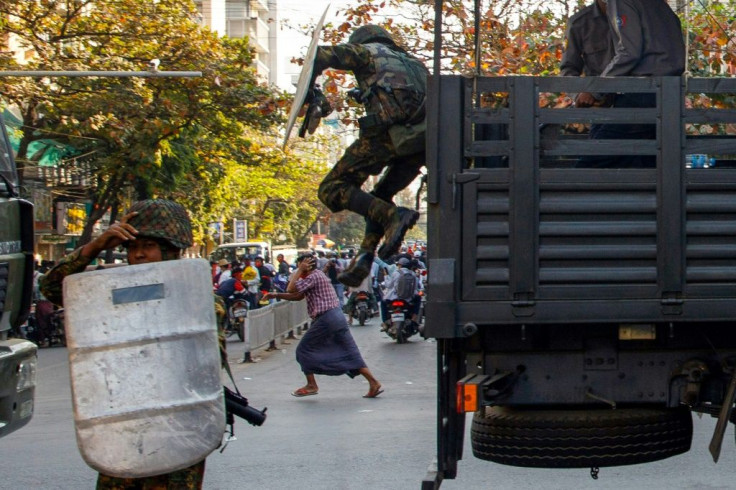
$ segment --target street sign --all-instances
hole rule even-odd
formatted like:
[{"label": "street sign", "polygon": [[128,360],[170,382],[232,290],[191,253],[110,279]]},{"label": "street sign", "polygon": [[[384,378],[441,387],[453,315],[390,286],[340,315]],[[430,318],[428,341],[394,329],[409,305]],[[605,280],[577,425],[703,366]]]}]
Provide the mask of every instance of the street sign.
[{"label": "street sign", "polygon": [[245,242],[248,240],[247,233],[247,220],[243,220],[233,219],[234,242]]}]

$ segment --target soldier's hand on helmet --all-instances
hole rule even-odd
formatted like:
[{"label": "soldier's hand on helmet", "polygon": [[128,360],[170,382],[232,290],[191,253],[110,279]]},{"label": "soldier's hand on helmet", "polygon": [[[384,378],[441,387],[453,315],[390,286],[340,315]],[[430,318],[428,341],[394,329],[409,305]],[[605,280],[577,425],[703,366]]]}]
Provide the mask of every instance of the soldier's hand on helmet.
[{"label": "soldier's hand on helmet", "polygon": [[138,213],[132,212],[125,215],[120,221],[113,224],[102,234],[83,247],[82,254],[88,257],[96,257],[102,251],[114,248],[127,241],[134,240],[139,231],[127,222]]}]

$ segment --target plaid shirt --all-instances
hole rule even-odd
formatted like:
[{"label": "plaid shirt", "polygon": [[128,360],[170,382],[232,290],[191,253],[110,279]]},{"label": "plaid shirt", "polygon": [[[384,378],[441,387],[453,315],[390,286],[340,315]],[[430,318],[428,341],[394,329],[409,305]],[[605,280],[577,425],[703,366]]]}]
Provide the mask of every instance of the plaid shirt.
[{"label": "plaid shirt", "polygon": [[325,312],[340,306],[335,290],[326,275],[321,270],[315,270],[306,277],[298,279],[295,285],[297,291],[305,295],[307,303],[307,308],[309,316],[314,319]]}]

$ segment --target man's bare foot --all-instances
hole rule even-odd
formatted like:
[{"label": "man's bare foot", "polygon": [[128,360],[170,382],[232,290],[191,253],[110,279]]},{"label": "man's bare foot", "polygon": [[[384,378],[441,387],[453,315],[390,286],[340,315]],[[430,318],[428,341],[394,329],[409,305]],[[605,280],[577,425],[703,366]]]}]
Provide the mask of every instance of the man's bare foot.
[{"label": "man's bare foot", "polygon": [[375,398],[379,395],[384,391],[380,383],[376,383],[376,384],[371,386],[368,393],[365,395],[363,395],[363,398]]}]

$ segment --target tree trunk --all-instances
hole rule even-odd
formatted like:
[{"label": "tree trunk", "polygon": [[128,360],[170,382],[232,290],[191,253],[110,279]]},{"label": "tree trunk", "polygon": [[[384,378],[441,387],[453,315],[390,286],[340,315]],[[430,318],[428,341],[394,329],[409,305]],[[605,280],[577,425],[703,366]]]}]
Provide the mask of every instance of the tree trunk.
[{"label": "tree trunk", "polygon": [[[119,200],[115,199],[111,207],[110,214],[110,224],[114,223],[117,219],[117,217],[119,210]],[[113,249],[108,249],[105,254],[105,263],[108,264],[114,263],[114,259],[113,255],[114,251]]]},{"label": "tree trunk", "polygon": [[93,194],[92,211],[88,217],[81,236],[78,241],[78,245],[81,246],[91,241],[94,226],[104,215],[107,210],[112,206],[118,204],[123,180],[119,175],[111,178],[108,182],[103,184],[100,178],[98,184],[97,191]]}]

